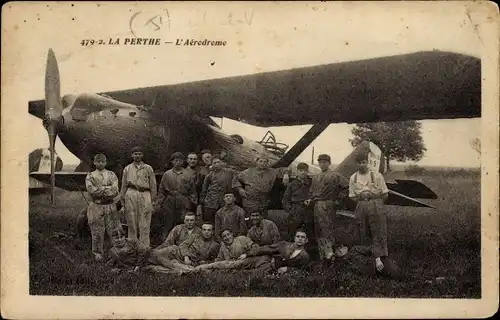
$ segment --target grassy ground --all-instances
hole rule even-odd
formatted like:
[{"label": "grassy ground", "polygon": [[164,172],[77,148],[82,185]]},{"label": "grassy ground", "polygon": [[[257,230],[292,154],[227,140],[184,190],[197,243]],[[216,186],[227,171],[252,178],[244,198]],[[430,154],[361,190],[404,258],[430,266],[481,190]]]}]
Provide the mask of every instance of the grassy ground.
[{"label": "grassy ground", "polygon": [[[86,205],[79,193],[58,191],[56,207],[49,204],[48,195],[36,195],[31,198],[30,215],[30,295],[91,295],[114,296],[134,295],[149,296],[270,296],[295,297],[305,296],[344,297],[423,297],[480,298],[480,176],[478,171],[466,171],[432,170],[413,177],[401,171],[388,176],[388,181],[392,178],[409,178],[421,181],[438,193],[440,199],[428,202],[436,206],[438,210],[388,206],[389,248],[392,257],[408,277],[400,280],[392,280],[360,274],[345,261],[327,269],[318,268],[303,276],[285,276],[281,278],[262,278],[256,273],[240,271],[208,274],[203,276],[195,275],[176,276],[150,273],[142,270],[136,274],[125,272],[113,276],[104,266],[93,263],[91,259],[89,241],[84,243],[84,250],[75,248],[74,224],[77,213]],[[436,283],[428,281],[437,277],[445,277],[444,281]]]}]

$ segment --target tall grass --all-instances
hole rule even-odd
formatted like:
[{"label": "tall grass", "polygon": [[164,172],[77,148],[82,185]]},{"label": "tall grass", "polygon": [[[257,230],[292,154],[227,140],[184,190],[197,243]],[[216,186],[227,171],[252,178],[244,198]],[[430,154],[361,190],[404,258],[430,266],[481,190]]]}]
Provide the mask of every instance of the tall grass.
[{"label": "tall grass", "polygon": [[[102,265],[92,263],[89,242],[84,243],[85,250],[76,248],[74,238],[53,238],[55,232],[73,232],[77,213],[86,205],[80,193],[58,191],[56,207],[49,204],[48,195],[36,195],[30,201],[30,294],[41,295],[103,295],[180,296],[282,296],[397,297],[434,297],[479,298],[481,293],[480,260],[480,175],[478,171],[466,170],[425,170],[417,176],[402,171],[390,173],[386,179],[412,179],[420,181],[428,186],[438,194],[439,199],[426,201],[438,209],[388,206],[389,252],[407,277],[397,280],[390,280],[358,273],[348,262],[344,261],[329,269],[317,268],[302,276],[286,276],[279,278],[265,278],[254,272],[237,271],[220,273],[216,272],[204,275],[185,275],[176,277],[164,274],[155,274],[144,271],[134,274],[126,272],[114,275]],[[428,281],[437,277],[446,277],[446,282],[437,284]],[[55,249],[56,245],[71,257],[71,262]]]}]

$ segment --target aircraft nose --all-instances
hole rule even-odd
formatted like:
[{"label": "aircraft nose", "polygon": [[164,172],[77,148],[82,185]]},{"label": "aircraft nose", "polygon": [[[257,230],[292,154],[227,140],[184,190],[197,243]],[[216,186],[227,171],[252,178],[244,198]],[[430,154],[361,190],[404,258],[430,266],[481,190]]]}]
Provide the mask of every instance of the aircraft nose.
[{"label": "aircraft nose", "polygon": [[136,106],[118,101],[106,96],[95,94],[80,94],[75,97],[68,97],[68,102],[71,103],[71,108],[70,113],[73,120],[78,121],[86,121],[88,116],[92,113],[102,111],[106,109],[121,109],[123,108],[136,109]]}]

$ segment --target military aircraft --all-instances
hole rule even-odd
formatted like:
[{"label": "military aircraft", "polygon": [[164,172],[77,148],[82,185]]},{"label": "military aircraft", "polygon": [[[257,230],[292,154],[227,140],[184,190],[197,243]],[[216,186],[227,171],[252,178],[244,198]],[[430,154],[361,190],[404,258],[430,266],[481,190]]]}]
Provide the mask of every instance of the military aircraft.
[{"label": "military aircraft", "polygon": [[[84,190],[84,179],[91,166],[93,155],[103,152],[108,156],[108,167],[120,175],[121,170],[130,160],[130,149],[138,144],[145,149],[145,161],[156,169],[159,178],[174,151],[189,152],[204,149],[223,150],[227,153],[226,162],[237,169],[244,169],[253,165],[255,153],[267,153],[272,167],[288,167],[330,123],[343,122],[351,123],[471,117],[481,117],[481,60],[476,58],[449,52],[431,51],[256,74],[178,84],[100,93],[88,93],[60,96],[59,70],[54,52],[49,48],[45,76],[45,100],[29,101],[29,113],[42,119],[49,134],[50,150],[54,151],[55,138],[59,137],[65,146],[82,161],[74,172],[55,172],[52,160],[51,174],[31,172],[30,176],[68,190]],[[236,135],[226,135],[210,117],[224,117],[263,127],[313,124],[310,130],[291,148],[278,143],[272,133],[259,142]],[[430,206],[413,198],[437,198],[436,194],[419,182],[410,180],[399,180],[388,186],[392,190],[387,204],[411,206]],[[356,153],[368,149],[372,155],[372,168],[384,172],[383,156],[375,143],[365,142],[353,151],[335,170],[348,178],[355,170],[354,158]],[[282,182],[276,181],[270,209],[281,207]]]}]

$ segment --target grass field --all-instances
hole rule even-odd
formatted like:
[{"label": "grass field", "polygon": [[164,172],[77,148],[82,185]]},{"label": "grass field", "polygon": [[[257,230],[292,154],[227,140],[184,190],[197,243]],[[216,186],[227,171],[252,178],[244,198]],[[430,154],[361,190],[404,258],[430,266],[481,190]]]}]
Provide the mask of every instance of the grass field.
[{"label": "grass field", "polygon": [[[438,210],[388,206],[389,250],[393,258],[408,277],[398,280],[392,280],[360,274],[346,263],[340,263],[328,269],[315,269],[305,276],[285,276],[269,279],[251,272],[239,271],[219,273],[215,272],[205,275],[186,275],[175,277],[171,275],[151,273],[140,270],[137,274],[125,272],[114,275],[102,265],[95,264],[91,259],[89,239],[84,244],[84,250],[75,248],[74,232],[76,215],[86,204],[79,193],[58,190],[56,207],[49,204],[48,195],[38,195],[30,197],[30,295],[90,295],[113,296],[262,296],[303,297],[307,296],[326,297],[415,297],[481,298],[480,255],[480,174],[478,170],[440,170],[434,169],[414,175],[396,171],[387,176],[388,182],[393,178],[410,178],[423,182],[439,195],[439,199],[430,201]],[[443,281],[428,281],[443,276]],[[57,236],[58,232],[66,234]]]}]

